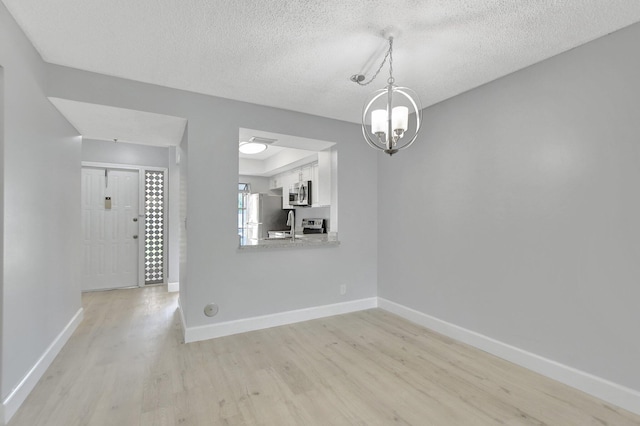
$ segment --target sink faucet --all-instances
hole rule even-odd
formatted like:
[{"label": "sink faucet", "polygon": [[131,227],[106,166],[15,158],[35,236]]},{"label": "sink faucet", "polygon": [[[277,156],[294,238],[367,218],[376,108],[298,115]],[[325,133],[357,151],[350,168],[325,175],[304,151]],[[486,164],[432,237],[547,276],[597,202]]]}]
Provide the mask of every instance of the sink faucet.
[{"label": "sink faucet", "polygon": [[295,240],[295,214],[294,210],[290,210],[288,214],[287,225],[291,227],[290,231],[292,240]]}]

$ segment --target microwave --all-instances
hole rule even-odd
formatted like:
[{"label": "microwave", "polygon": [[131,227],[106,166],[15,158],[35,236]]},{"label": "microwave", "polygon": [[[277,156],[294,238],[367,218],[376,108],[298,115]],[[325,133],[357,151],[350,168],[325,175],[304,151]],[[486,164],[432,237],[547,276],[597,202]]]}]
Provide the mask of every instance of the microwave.
[{"label": "microwave", "polygon": [[311,195],[312,187],[312,183],[309,179],[309,181],[304,181],[298,182],[294,184],[290,187],[289,194],[289,205],[293,206],[297,206],[310,207],[312,204],[312,199]]}]

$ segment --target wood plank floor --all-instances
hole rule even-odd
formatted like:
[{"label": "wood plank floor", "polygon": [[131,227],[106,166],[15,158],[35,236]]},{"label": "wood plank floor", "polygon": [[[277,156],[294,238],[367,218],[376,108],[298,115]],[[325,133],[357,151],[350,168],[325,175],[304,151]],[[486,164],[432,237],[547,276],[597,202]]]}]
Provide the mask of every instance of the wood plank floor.
[{"label": "wood plank floor", "polygon": [[422,328],[393,315],[377,309],[189,344],[182,344],[176,294],[168,294],[163,286],[143,289],[109,291],[84,294],[85,319],[13,419],[9,426],[61,425],[444,425],[640,425],[640,417],[495,357]]}]

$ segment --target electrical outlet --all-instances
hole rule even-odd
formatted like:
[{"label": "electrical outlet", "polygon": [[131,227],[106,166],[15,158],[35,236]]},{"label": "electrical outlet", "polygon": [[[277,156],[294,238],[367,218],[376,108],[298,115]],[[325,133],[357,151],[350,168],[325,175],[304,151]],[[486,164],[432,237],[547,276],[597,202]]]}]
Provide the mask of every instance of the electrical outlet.
[{"label": "electrical outlet", "polygon": [[347,290],[347,285],[345,284],[341,284],[339,289],[340,295],[345,295]]}]

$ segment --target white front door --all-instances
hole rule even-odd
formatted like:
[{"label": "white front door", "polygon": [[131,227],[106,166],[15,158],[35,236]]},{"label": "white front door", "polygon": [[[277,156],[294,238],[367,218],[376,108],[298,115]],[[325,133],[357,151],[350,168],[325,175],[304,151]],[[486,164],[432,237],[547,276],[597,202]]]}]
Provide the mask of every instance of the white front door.
[{"label": "white front door", "polygon": [[137,170],[129,170],[107,169],[103,168],[83,167],[82,172],[82,220],[84,244],[83,290],[109,289],[136,286],[138,285],[139,209],[139,179]]}]

